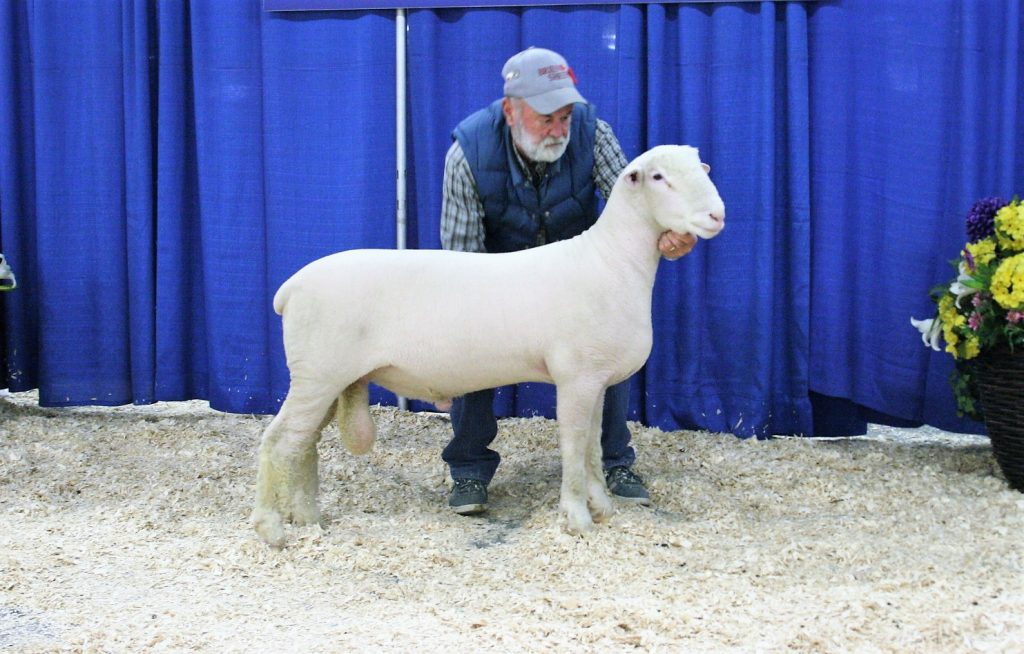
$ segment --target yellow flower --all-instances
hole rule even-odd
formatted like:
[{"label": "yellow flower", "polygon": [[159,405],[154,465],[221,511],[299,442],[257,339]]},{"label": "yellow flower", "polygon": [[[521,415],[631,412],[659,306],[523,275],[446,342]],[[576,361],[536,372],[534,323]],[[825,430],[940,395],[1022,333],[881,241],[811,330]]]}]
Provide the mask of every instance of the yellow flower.
[{"label": "yellow flower", "polygon": [[1017,201],[1004,206],[996,214],[994,220],[999,244],[1002,248],[1010,250],[1024,250],[1024,205]]},{"label": "yellow flower", "polygon": [[946,293],[939,299],[938,308],[938,314],[940,323],[942,328],[943,338],[946,344],[945,350],[956,358],[958,353],[957,346],[959,338],[956,332],[956,324],[959,314],[956,309],[955,300],[952,295]]},{"label": "yellow flower", "polygon": [[990,237],[974,243],[969,243],[965,246],[974,261],[976,266],[988,265],[995,257],[996,242]]},{"label": "yellow flower", "polygon": [[960,341],[959,330],[967,324],[967,319],[957,310],[955,297],[947,293],[941,296],[938,303],[938,314],[942,329],[944,340],[946,344],[945,351],[960,359],[958,345]]},{"label": "yellow flower", "polygon": [[968,336],[964,343],[964,359],[971,359],[976,357],[980,352],[980,344],[978,338],[975,336]]},{"label": "yellow flower", "polygon": [[953,330],[947,326],[943,325],[943,337],[946,342],[945,351],[950,354],[955,358],[958,358],[957,340],[958,338]]},{"label": "yellow flower", "polygon": [[955,327],[966,323],[966,319],[959,313],[955,304],[956,300],[954,296],[948,293],[944,293],[940,299],[938,306],[938,312],[940,320],[944,326]]},{"label": "yellow flower", "polygon": [[954,297],[947,293],[945,293],[939,298],[938,309],[940,316],[945,321],[945,314],[951,313],[955,312],[955,301]]},{"label": "yellow flower", "polygon": [[992,296],[999,305],[1008,310],[1019,310],[1024,309],[1024,254],[1018,254],[1003,261],[998,266],[993,274],[991,285]]}]

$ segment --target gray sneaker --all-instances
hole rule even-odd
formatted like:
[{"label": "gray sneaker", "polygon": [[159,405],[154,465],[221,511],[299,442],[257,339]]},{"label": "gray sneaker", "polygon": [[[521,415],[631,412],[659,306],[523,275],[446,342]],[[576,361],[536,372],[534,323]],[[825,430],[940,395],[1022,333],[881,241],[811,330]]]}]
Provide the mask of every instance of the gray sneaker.
[{"label": "gray sneaker", "polygon": [[617,498],[623,500],[640,504],[645,506],[650,504],[650,495],[641,478],[628,467],[624,466],[616,466],[605,471],[606,484],[610,493]]},{"label": "gray sneaker", "polygon": [[452,488],[449,494],[448,504],[455,513],[463,515],[473,515],[481,513],[487,509],[487,491],[485,482],[474,479],[454,479]]}]

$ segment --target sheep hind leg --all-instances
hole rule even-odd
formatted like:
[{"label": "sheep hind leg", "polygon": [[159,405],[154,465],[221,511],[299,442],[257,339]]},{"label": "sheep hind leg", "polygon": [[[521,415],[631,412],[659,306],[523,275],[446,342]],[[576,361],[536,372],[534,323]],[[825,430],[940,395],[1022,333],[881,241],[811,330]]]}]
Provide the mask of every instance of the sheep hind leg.
[{"label": "sheep hind leg", "polygon": [[588,476],[590,449],[589,440],[600,436],[591,433],[594,427],[593,414],[601,408],[597,400],[601,390],[586,384],[559,384],[557,388],[557,407],[562,467],[560,507],[567,516],[566,531],[577,536],[593,528],[593,520],[587,503],[592,484]]},{"label": "sheep hind leg", "polygon": [[254,529],[263,540],[275,548],[284,545],[284,522],[289,521],[299,525],[320,522],[317,498],[319,484],[317,444],[319,439],[319,427],[335,398],[322,392],[302,393],[293,381],[293,386],[279,412],[264,432],[259,449],[255,507],[251,518]]},{"label": "sheep hind leg", "polygon": [[602,422],[605,392],[602,391],[597,401],[591,420],[591,427],[585,449],[588,499],[588,507],[594,522],[600,523],[608,521],[614,513],[614,504],[608,492],[603,470],[601,436],[602,432]]},{"label": "sheep hind leg", "polygon": [[339,429],[343,443],[350,452],[358,455],[367,453],[371,449],[376,437],[375,425],[369,411],[368,382],[362,379],[348,386],[341,394],[337,403],[336,416]]}]

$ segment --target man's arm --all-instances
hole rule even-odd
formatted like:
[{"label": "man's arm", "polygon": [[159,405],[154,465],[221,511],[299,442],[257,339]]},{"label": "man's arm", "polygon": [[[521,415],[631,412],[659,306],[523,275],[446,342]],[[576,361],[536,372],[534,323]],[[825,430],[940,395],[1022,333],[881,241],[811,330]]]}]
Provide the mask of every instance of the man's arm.
[{"label": "man's arm", "polygon": [[[619,175],[628,163],[620,145],[610,125],[601,119],[597,119],[595,134],[595,146],[594,153],[595,165],[593,177],[601,193],[606,200],[610,197],[611,191]],[[691,235],[667,231],[660,236],[658,244],[662,256],[669,260],[675,260],[689,253],[697,243],[697,238]]]},{"label": "man's arm", "polygon": [[454,141],[446,156],[443,183],[443,192],[440,231],[442,247],[449,250],[476,252],[485,252],[484,235],[484,210],[476,189],[471,170],[458,141]]}]

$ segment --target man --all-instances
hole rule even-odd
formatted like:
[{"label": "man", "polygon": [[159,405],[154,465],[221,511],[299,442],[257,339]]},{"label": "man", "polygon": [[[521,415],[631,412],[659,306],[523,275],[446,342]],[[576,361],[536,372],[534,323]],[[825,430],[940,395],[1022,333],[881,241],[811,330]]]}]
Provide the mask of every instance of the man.
[{"label": "man", "polygon": [[[577,236],[598,219],[598,189],[606,200],[627,161],[610,126],[599,118],[576,89],[574,73],[560,54],[541,48],[530,48],[511,57],[503,68],[504,98],[469,116],[456,127],[445,162],[441,231],[444,249],[478,252],[511,252]],[[454,482],[448,505],[458,514],[477,514],[487,509],[487,487],[500,461],[500,454],[488,448],[498,433],[493,407],[493,388],[468,394],[454,400],[451,411],[454,436],[442,453]],[[609,492],[624,500],[648,504],[651,498],[641,478],[631,470],[635,456],[626,422],[629,396],[629,379],[607,389],[602,420],[602,455]],[[661,235],[658,246],[665,257],[675,259],[688,253],[697,241],[692,235],[667,232]]]}]

